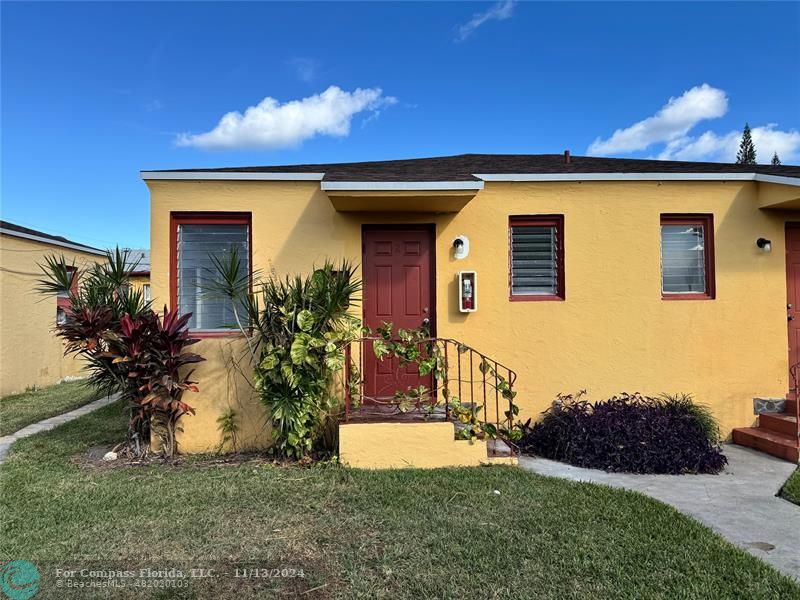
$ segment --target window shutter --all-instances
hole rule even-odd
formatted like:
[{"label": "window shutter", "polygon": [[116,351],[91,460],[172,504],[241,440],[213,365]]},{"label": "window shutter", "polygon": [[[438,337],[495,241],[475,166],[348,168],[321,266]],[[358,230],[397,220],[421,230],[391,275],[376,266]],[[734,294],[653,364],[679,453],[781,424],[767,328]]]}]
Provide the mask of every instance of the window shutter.
[{"label": "window shutter", "polygon": [[512,223],[511,230],[511,295],[559,295],[559,248],[558,229],[555,225],[516,225]]},{"label": "window shutter", "polygon": [[662,290],[664,294],[687,293],[698,293],[702,294],[707,292],[705,254],[705,237],[703,225],[663,224],[661,228],[662,242]]},{"label": "window shutter", "polygon": [[177,283],[178,308],[181,314],[193,313],[188,325],[192,329],[209,330],[228,329],[236,325],[230,299],[212,297],[203,290],[207,281],[219,278],[210,257],[214,255],[224,262],[235,249],[238,253],[240,273],[249,273],[249,226],[244,224],[209,224],[180,224],[178,228],[177,250],[178,254]]}]

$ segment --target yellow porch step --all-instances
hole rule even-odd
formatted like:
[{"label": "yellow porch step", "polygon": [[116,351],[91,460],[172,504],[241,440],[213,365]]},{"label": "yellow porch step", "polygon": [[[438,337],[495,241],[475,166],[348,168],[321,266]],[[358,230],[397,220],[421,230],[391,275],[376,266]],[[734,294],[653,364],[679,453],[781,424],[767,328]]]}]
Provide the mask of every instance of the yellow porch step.
[{"label": "yellow porch step", "polygon": [[380,469],[399,468],[426,468],[476,466],[491,464],[517,464],[517,459],[509,452],[503,451],[499,443],[497,448],[489,448],[486,441],[454,440],[455,430],[452,422],[382,422],[378,423],[348,423],[339,425],[339,458],[342,463],[355,468]]}]

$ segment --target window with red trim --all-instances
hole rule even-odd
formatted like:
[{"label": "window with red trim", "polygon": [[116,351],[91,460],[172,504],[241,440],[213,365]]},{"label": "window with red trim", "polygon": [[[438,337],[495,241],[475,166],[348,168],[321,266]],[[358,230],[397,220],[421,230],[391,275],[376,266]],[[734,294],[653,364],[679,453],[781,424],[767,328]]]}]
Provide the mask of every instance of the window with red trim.
[{"label": "window with red trim", "polygon": [[711,299],[715,298],[713,222],[713,215],[671,214],[661,214],[661,264],[662,298],[673,300],[696,299]]},{"label": "window with red trim", "polygon": [[198,331],[217,332],[233,332],[236,324],[231,300],[209,293],[209,283],[219,278],[212,257],[216,257],[224,264],[230,261],[234,252],[238,260],[240,277],[244,278],[243,285],[249,287],[251,271],[251,217],[249,213],[172,213],[171,218],[171,253],[172,265],[170,273],[171,303],[181,314],[192,313],[188,328]]},{"label": "window with red trim", "polygon": [[70,293],[74,295],[78,291],[77,287],[78,281],[76,268],[68,265],[66,268],[71,275],[70,292],[63,292],[58,294],[57,297],[56,324],[63,325],[66,321],[67,316],[69,313],[71,305],[70,300]]},{"label": "window with red trim", "polygon": [[510,301],[563,300],[565,296],[564,253],[564,215],[542,215],[540,216],[512,216],[509,220],[509,285]]}]

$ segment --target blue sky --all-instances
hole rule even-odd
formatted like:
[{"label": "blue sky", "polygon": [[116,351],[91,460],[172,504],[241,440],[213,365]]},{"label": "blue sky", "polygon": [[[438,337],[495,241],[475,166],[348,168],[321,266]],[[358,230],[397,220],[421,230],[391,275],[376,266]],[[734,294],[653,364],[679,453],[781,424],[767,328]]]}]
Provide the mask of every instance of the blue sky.
[{"label": "blue sky", "polygon": [[[755,129],[760,162],[777,149],[785,162],[800,163],[800,3],[517,3],[506,1],[494,3],[160,3],[2,3],[2,218],[90,244],[146,247],[149,243],[148,193],[138,174],[140,169],[370,160],[477,152],[520,153],[571,152],[621,156],[729,160],[745,120]],[[220,125],[223,114],[239,112]]]}]

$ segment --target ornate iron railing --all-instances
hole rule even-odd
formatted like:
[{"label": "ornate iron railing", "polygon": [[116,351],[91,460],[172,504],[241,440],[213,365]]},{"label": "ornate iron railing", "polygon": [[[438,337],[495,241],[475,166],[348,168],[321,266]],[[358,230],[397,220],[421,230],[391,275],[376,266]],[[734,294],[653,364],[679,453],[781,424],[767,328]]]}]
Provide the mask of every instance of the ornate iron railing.
[{"label": "ornate iron railing", "polygon": [[800,377],[800,363],[795,363],[790,369],[790,375],[792,382],[792,388],[790,391],[794,401],[794,415],[796,419],[796,427],[798,439],[800,439],[800,390],[798,387],[798,381]]},{"label": "ornate iron railing", "polygon": [[[430,337],[411,342],[419,351],[419,363],[405,362],[393,353],[378,359],[373,349],[373,344],[386,340],[376,337],[366,337],[355,341],[345,349],[344,390],[345,408],[345,421],[358,420],[383,421],[406,420],[452,420],[458,428],[469,422],[492,425],[483,429],[503,440],[512,449],[516,449],[504,433],[512,429],[516,413],[514,385],[518,376],[513,370],[494,359],[454,339]],[[403,369],[414,368],[434,356],[437,367],[428,374],[418,376],[424,380],[429,377],[430,386],[425,386],[424,394],[418,389],[397,390],[388,395],[369,394],[366,378],[373,374],[365,374],[368,357],[370,362],[391,362],[394,377]]]}]

